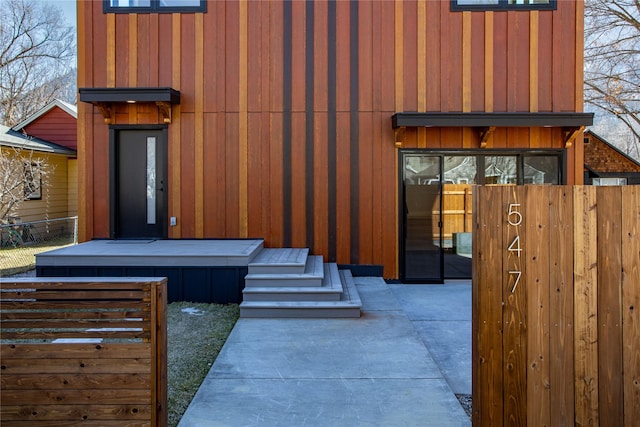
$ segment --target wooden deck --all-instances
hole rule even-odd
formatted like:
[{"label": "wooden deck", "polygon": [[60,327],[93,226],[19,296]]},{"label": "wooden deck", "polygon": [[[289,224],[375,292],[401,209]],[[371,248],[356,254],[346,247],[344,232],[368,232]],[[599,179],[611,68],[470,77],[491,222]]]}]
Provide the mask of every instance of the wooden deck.
[{"label": "wooden deck", "polygon": [[248,272],[248,264],[263,250],[263,239],[231,239],[229,240],[96,240],[36,255],[36,273],[38,277],[124,277],[133,276],[168,277],[168,302],[185,301],[215,303],[241,303],[244,278]]}]

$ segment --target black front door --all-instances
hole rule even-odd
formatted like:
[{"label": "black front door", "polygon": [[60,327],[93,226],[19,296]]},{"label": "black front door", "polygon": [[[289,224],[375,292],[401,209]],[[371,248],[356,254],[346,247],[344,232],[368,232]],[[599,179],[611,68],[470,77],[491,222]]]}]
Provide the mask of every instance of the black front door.
[{"label": "black front door", "polygon": [[115,163],[112,173],[113,194],[112,201],[112,237],[120,239],[159,238],[166,238],[166,144],[165,133],[162,129],[142,130],[115,130],[114,149],[112,153]]}]

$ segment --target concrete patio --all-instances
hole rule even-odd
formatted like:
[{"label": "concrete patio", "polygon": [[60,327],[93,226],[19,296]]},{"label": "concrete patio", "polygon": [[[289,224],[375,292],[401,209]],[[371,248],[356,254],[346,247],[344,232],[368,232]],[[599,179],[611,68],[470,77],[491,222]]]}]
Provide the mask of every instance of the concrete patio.
[{"label": "concrete patio", "polygon": [[469,281],[437,285],[388,285],[380,278],[354,278],[363,303],[361,319],[240,319],[181,421],[180,426],[363,426],[470,426],[471,422],[460,405],[454,393],[471,394],[471,285]]}]

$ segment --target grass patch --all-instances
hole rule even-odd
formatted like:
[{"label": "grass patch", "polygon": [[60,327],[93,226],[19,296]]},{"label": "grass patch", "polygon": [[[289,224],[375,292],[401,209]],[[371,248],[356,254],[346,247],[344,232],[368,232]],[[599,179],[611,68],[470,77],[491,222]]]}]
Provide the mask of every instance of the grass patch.
[{"label": "grass patch", "polygon": [[207,374],[236,322],[239,316],[239,306],[235,304],[225,305],[182,302],[175,302],[168,305],[167,321],[168,339],[168,427],[176,426],[193,398],[198,388]]},{"label": "grass patch", "polygon": [[69,242],[69,238],[63,238],[32,245],[23,245],[15,247],[3,248],[0,251],[0,277],[5,277],[26,272],[35,268],[35,255],[44,252],[72,245],[75,243]]}]

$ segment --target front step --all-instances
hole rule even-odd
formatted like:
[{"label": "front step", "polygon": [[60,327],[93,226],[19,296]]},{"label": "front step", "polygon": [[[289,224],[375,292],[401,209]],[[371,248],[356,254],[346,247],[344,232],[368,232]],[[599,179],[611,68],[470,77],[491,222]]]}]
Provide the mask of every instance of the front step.
[{"label": "front step", "polygon": [[248,265],[248,274],[303,274],[305,271],[306,263],[309,252],[309,248],[268,248],[261,251]]},{"label": "front step", "polygon": [[[320,256],[308,256],[306,260],[305,268],[303,273],[250,273],[245,276],[245,287],[320,287],[324,278],[323,258]],[[263,266],[261,268],[263,272],[266,267]]]},{"label": "front step", "polygon": [[355,318],[360,317],[361,301],[359,296],[352,276],[350,270],[342,270],[338,272],[343,290],[340,301],[243,301],[240,305],[240,317],[247,318]]},{"label": "front step", "polygon": [[312,286],[282,286],[278,287],[270,286],[263,287],[253,286],[248,286],[243,289],[243,301],[340,301],[343,290],[339,272],[336,263],[332,264],[324,264],[324,278],[320,287]]}]

